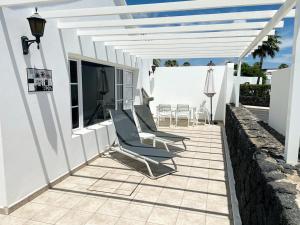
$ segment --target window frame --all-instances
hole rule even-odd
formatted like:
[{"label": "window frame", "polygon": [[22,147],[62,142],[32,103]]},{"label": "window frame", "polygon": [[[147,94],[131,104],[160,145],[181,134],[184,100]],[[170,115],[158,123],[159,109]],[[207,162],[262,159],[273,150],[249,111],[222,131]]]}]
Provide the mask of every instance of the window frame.
[{"label": "window frame", "polygon": [[[78,54],[69,53],[67,61],[68,59],[69,85],[70,110],[71,126],[72,131],[75,131],[87,128],[90,126],[85,127],[84,125],[83,110],[83,102],[82,81],[82,61],[85,61],[98,64],[114,67],[115,71],[115,109],[117,109],[117,84],[117,69],[123,70],[123,97],[122,102],[124,98],[124,74],[125,70],[126,70],[133,73],[133,77],[138,75],[139,71],[139,69],[134,67],[109,62],[101,60],[83,56]],[[71,84],[70,67],[70,61],[76,61],[77,63],[77,76],[78,92],[78,96],[79,118],[79,125],[78,127],[73,129],[72,116],[72,109],[71,88],[72,82]],[[100,123],[104,122],[108,120],[106,120],[101,122]],[[134,87],[131,89],[134,91],[133,89]],[[124,104],[123,102],[123,106],[124,108]]]}]

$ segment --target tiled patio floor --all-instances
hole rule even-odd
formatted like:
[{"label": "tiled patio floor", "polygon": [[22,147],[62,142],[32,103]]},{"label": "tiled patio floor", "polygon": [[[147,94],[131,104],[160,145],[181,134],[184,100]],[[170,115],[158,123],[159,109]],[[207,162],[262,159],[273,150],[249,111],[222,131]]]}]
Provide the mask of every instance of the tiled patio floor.
[{"label": "tiled patio floor", "polygon": [[157,180],[152,180],[123,164],[128,162],[131,167],[135,167],[142,171],[146,170],[143,165],[116,155],[114,159],[108,156],[98,158],[94,161],[60,183],[14,212],[9,216],[0,215],[0,225],[44,225],[48,224],[69,225],[170,225],[227,225],[232,224],[231,219],[229,192],[227,185],[227,180],[224,170],[224,155],[222,145],[221,128],[217,126],[208,126],[165,128],[163,130],[190,137],[191,141],[187,141],[187,151],[182,151],[182,145],[177,145],[170,148],[177,153],[175,161],[178,166],[178,172],[161,178]]}]

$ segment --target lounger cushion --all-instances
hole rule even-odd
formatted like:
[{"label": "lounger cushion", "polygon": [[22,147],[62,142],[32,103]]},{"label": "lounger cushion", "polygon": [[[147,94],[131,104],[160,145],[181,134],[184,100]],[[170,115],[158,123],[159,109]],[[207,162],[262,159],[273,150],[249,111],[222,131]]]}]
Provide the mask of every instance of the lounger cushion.
[{"label": "lounger cushion", "polygon": [[189,139],[189,138],[181,136],[175,135],[173,134],[160,131],[158,131],[154,133],[157,138],[159,138],[167,140],[173,142],[177,142]]},{"label": "lounger cushion", "polygon": [[163,149],[155,148],[152,147],[152,146],[140,143],[133,144],[133,143],[128,144],[124,143],[122,144],[122,148],[126,150],[126,152],[130,152],[134,154],[146,157],[154,160],[155,161],[160,162],[168,160],[172,158],[173,158],[173,154]]}]

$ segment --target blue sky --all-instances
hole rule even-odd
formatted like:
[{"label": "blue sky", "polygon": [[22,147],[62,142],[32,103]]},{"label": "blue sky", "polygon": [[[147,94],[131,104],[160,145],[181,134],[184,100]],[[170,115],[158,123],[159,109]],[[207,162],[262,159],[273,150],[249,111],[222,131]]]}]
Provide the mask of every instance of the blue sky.
[{"label": "blue sky", "polygon": [[[292,44],[293,39],[292,38],[294,26],[294,19],[284,19],[285,24],[284,27],[285,28],[277,29],[278,33],[281,37],[282,42],[280,51],[275,58],[271,59],[269,57],[265,59],[264,68],[276,68],[282,63],[290,64],[291,60]],[[150,13],[146,14],[138,14],[134,15],[135,18],[154,17],[179,16],[182,15],[191,15],[207,13],[218,13],[242,11],[255,10],[255,11],[262,10],[271,10],[278,9],[280,5],[275,5],[273,6],[246,7],[239,7],[223,9],[216,9],[200,10],[173,12]],[[126,0],[128,5],[134,4],[138,4],[159,3],[166,2],[183,1],[181,0]],[[189,61],[193,65],[204,65],[208,63],[209,59],[181,59],[183,60],[178,60],[181,65],[185,61]],[[220,58],[222,59],[217,58],[212,60],[217,64],[222,64],[229,59]],[[259,60],[258,59],[254,59],[250,55],[245,61],[251,64]],[[232,61],[236,61],[236,59],[230,59]]]}]

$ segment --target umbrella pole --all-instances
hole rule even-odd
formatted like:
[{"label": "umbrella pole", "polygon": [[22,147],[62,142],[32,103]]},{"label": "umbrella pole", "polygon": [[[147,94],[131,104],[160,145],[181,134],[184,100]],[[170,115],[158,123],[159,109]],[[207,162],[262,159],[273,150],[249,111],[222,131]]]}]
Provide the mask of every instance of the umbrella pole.
[{"label": "umbrella pole", "polygon": [[210,97],[210,101],[211,105],[210,103],[211,107],[211,124],[213,122],[213,118],[212,105],[212,97]]}]

